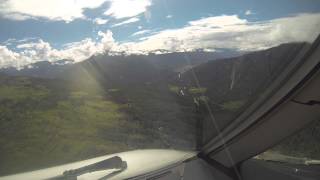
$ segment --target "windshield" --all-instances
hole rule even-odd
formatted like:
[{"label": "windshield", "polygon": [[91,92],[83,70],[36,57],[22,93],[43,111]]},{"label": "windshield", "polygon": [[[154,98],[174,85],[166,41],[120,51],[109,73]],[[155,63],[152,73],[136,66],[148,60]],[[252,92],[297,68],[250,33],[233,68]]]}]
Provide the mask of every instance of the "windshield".
[{"label": "windshield", "polygon": [[[269,86],[285,69],[292,60],[306,52],[320,32],[320,1],[287,0],[255,1],[207,0],[80,0],[0,0],[0,176],[34,170],[119,152],[141,149],[160,149],[199,150],[211,139],[216,136],[261,96]],[[320,147],[319,139],[315,146]]]},{"label": "windshield", "polygon": [[320,165],[320,153],[319,149],[320,131],[320,120],[316,120],[303,129],[292,136],[286,139],[280,143],[264,152],[254,157],[256,159],[262,159],[262,160],[278,162],[290,164],[316,165]]}]

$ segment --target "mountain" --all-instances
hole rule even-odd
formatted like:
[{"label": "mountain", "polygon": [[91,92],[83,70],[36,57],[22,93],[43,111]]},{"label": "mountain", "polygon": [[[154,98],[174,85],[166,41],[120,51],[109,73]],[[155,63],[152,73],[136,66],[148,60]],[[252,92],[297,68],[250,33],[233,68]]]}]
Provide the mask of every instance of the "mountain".
[{"label": "mountain", "polygon": [[[246,106],[260,95],[269,83],[273,81],[289,62],[310,45],[306,43],[290,43],[264,50],[250,53],[235,57],[213,60],[209,61],[205,60],[198,64],[194,63],[191,68],[179,72],[176,70],[187,66],[186,57],[182,54],[138,56],[128,56],[124,57],[118,56],[113,57],[103,56],[97,56],[77,64],[71,68],[65,77],[78,80],[78,85],[85,75],[90,77],[87,81],[97,80],[97,83],[105,89],[121,89],[123,93],[120,102],[128,102],[133,99],[140,100],[145,99],[144,94],[150,99],[156,99],[160,96],[164,99],[171,99],[165,103],[174,102],[181,106],[198,111],[194,107],[195,104],[201,104],[204,100],[207,101],[211,110],[215,114],[217,126],[222,129],[240,113]],[[199,109],[207,119],[204,122],[205,128],[216,129],[210,122],[210,115],[206,107],[203,106]],[[208,131],[207,139],[217,133],[213,130]],[[142,101],[141,107],[147,108],[154,106],[150,104],[146,107],[145,101]],[[145,89],[154,92],[150,95]],[[159,122],[164,121],[163,119],[168,119],[163,116]],[[202,56],[193,54],[195,58]],[[178,96],[172,101],[173,95]],[[202,60],[195,60],[192,62],[199,62]],[[178,63],[168,64],[170,61]],[[168,57],[177,57],[172,59]],[[160,109],[163,108],[155,106]]]},{"label": "mountain", "polygon": [[[184,71],[192,67],[208,61],[221,58],[232,57],[239,55],[240,53],[233,51],[224,49],[220,49],[215,52],[205,52],[200,50],[192,52],[180,52],[161,54],[157,54],[151,53],[147,55],[118,55],[112,56],[104,54],[95,55],[84,61],[89,61],[93,59],[103,62],[101,61],[109,61],[112,63],[116,61],[124,61],[128,62],[131,60],[142,59],[156,67],[162,69],[177,71]],[[46,78],[55,78],[61,75],[62,72],[66,72],[71,67],[75,64],[72,60],[61,60],[53,63],[46,61],[42,61],[31,64],[19,70],[13,67],[0,69],[0,72],[10,75],[21,76],[39,77]]]},{"label": "mountain", "polygon": [[0,141],[0,175],[37,169],[93,157],[105,154],[144,148],[169,148],[187,150],[199,148],[217,133],[213,120],[221,130],[236,117],[249,102],[262,92],[266,87],[299,52],[301,48],[309,45],[302,43],[289,43],[266,50],[250,53],[236,57],[224,55],[220,60],[216,54],[200,52],[161,54],[121,56],[98,55],[76,64],[65,59],[59,63],[39,62],[21,70],[7,69],[0,71]]},{"label": "mountain", "polygon": [[311,45],[307,43],[288,43],[265,50],[250,53],[237,57],[216,60],[201,64],[190,70],[180,74],[180,78],[177,78],[177,88],[183,90],[185,95],[190,95],[198,101],[205,99],[214,115],[216,125],[212,124],[212,120],[207,111],[207,107],[202,106],[202,109],[207,116],[207,118],[204,122],[204,128],[212,129],[205,131],[209,133],[204,139],[208,139],[219,132],[215,130],[217,125],[220,130],[227,126],[232,120],[238,116],[241,111],[263,93],[268,86],[282,71],[288,64],[292,60],[300,53],[304,53],[307,48]]},{"label": "mountain", "polygon": [[207,62],[195,67],[193,69],[181,74],[181,81],[190,86],[196,86],[195,78],[197,78],[198,82],[202,87],[207,88],[207,92],[216,102],[220,102],[235,99],[245,99],[253,94],[266,84],[273,81],[288,63],[300,53],[303,48],[310,45],[306,43],[288,43],[290,44],[285,44],[265,50],[250,53],[237,57],[216,60]]},{"label": "mountain", "polygon": [[12,76],[24,76],[35,77],[50,78],[54,78],[58,75],[64,72],[74,63],[73,60],[61,60],[54,62],[54,63],[46,61],[40,61],[29,65],[24,67],[24,68],[19,70],[13,67],[5,68],[0,69],[0,72]]}]

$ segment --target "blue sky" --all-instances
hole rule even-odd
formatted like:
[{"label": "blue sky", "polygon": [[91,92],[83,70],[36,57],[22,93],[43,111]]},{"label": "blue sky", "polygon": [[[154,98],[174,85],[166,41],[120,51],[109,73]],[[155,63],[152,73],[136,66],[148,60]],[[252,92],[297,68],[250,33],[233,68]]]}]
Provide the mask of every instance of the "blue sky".
[{"label": "blue sky", "polygon": [[213,51],[219,47],[240,50],[254,50],[263,49],[283,43],[295,41],[312,41],[319,32],[320,10],[320,0],[272,0],[264,1],[240,0],[100,0],[0,0],[0,66],[19,66],[42,60],[54,61],[63,58],[68,58],[80,61],[85,59],[94,54],[104,52],[117,52],[124,51],[128,53],[144,53],[161,49],[169,51],[191,51],[199,48]]}]

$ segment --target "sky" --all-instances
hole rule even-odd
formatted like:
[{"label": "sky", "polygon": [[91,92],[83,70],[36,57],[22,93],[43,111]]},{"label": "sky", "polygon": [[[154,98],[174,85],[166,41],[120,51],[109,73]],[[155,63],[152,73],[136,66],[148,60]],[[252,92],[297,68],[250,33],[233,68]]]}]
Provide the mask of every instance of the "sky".
[{"label": "sky", "polygon": [[142,54],[163,52],[192,51],[201,49],[205,51],[217,51],[222,48],[231,49],[237,51],[254,51],[273,47],[283,43],[308,41],[312,42],[320,32],[320,0],[270,0],[266,1],[242,0],[44,0],[0,0],[0,68],[7,67],[21,67],[39,61],[48,61],[52,62],[63,59],[71,59],[77,62],[82,61],[93,55],[101,53],[107,53],[114,55],[121,53],[130,54]]}]

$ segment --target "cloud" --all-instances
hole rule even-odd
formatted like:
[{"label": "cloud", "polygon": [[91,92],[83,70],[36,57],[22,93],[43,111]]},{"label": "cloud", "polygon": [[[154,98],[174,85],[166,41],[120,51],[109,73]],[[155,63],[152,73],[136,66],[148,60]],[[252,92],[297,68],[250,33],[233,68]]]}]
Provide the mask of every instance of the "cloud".
[{"label": "cloud", "polygon": [[7,40],[0,43],[0,45],[10,46],[14,47],[18,45],[20,45],[24,43],[31,42],[39,40],[39,38],[35,37],[25,37],[27,38],[20,39],[18,40],[14,38],[7,39]]},{"label": "cloud", "polygon": [[[19,13],[15,13],[7,12],[9,13],[2,14],[2,17],[6,19],[9,19],[17,21],[23,21],[29,19],[38,19],[35,17]],[[1,16],[1,12],[0,13]],[[1,11],[1,8],[0,10]]]},{"label": "cloud", "polygon": [[166,18],[169,19],[173,17],[172,15],[167,15]]},{"label": "cloud", "polygon": [[21,20],[43,18],[50,20],[61,20],[69,22],[77,18],[85,18],[83,12],[84,8],[96,8],[100,6],[108,0],[48,0],[45,1],[41,0],[30,0],[26,1],[16,0],[2,0],[0,7],[0,16],[10,19],[15,20]]},{"label": "cloud", "polygon": [[[30,0],[26,1],[16,0],[0,0],[0,16],[4,18],[19,21],[30,19],[47,19],[47,20],[71,22],[75,19],[81,18],[83,19],[87,18],[84,14],[84,10],[89,8],[92,9],[100,7],[106,2],[110,4],[110,7],[103,14],[117,19],[133,17],[146,12],[148,7],[151,6],[151,0],[45,0],[47,1],[39,0]],[[97,24],[106,22],[106,20],[103,21],[99,20],[95,21]]]},{"label": "cloud", "polygon": [[6,46],[0,46],[0,67],[12,67],[21,68],[31,63],[41,61],[45,61],[54,62],[63,59],[71,59],[77,62],[84,60],[90,57],[95,54],[101,53],[113,50],[119,52],[122,50],[118,46],[117,42],[113,39],[113,35],[111,31],[102,32],[100,31],[98,32],[99,40],[97,42],[90,38],[87,38],[81,41],[65,44],[62,49],[59,50],[51,47],[49,43],[44,41],[40,38],[37,42],[22,43],[16,46],[19,51],[15,52],[11,50]]},{"label": "cloud", "polygon": [[95,18],[94,21],[94,23],[100,25],[105,24],[110,20],[99,18]]},{"label": "cloud", "polygon": [[131,18],[127,20],[123,21],[119,23],[117,23],[111,26],[112,27],[122,26],[123,25],[136,22],[140,21],[140,19],[136,17],[132,17],[134,18]]},{"label": "cloud", "polygon": [[251,10],[246,10],[245,13],[245,15],[248,15],[246,16],[254,14]]},{"label": "cloud", "polygon": [[[95,54],[102,53],[107,53],[111,55],[122,54],[146,54],[150,52],[163,52],[192,51],[198,49],[210,51],[220,48],[225,48],[240,51],[252,51],[264,49],[276,46],[283,43],[304,41],[311,42],[320,34],[320,13],[318,14],[299,14],[294,16],[274,19],[266,21],[250,22],[235,15],[224,15],[204,18],[190,22],[183,27],[175,29],[169,29],[160,31],[141,37],[139,41],[133,41],[124,43],[120,43],[115,40],[111,31],[102,32],[98,32],[99,40],[94,40],[90,38],[64,45],[62,49],[55,49],[47,42],[40,40],[30,42],[26,41],[22,41],[16,45],[17,51],[14,51],[6,46],[0,45],[0,67],[7,67],[11,66],[20,68],[28,64],[39,61],[47,60],[51,62],[63,59],[72,59],[78,62],[86,59]],[[142,30],[135,33],[136,35],[148,33],[148,30]],[[7,42],[12,42],[17,40],[11,40]]]},{"label": "cloud", "polygon": [[124,18],[133,17],[143,13],[146,12],[148,7],[151,6],[151,0],[109,0],[111,1],[111,5],[109,9],[103,14],[110,16],[111,16],[117,19]]},{"label": "cloud", "polygon": [[217,28],[222,28],[228,26],[234,26],[243,25],[247,23],[247,20],[243,19],[241,19],[236,15],[224,15],[220,16],[217,16],[213,17],[203,18],[199,20],[191,21],[190,20],[189,25],[196,27],[200,27]]},{"label": "cloud", "polygon": [[21,57],[19,53],[14,52],[8,49],[6,46],[1,46],[0,44],[0,67],[7,67],[11,66],[15,67],[19,67],[20,65],[19,63],[22,61],[26,63],[27,63],[28,60],[22,59],[24,57]]},{"label": "cloud", "polygon": [[138,31],[132,34],[131,36],[136,36],[145,34],[151,32],[151,30],[140,30],[142,31]]},{"label": "cloud", "polygon": [[142,41],[134,43],[130,49],[133,48],[137,51],[145,52],[152,51],[159,49],[170,51],[191,51],[195,49],[209,49],[226,48],[241,51],[252,51],[264,49],[279,45],[279,44],[291,42],[300,42],[305,41],[312,42],[320,32],[320,14],[300,14],[295,16],[275,19],[267,21],[253,22],[249,22],[245,19],[241,19],[235,15],[227,16],[225,15],[205,18],[194,21],[190,21],[187,26],[181,28],[164,30],[149,36],[143,37]]}]

